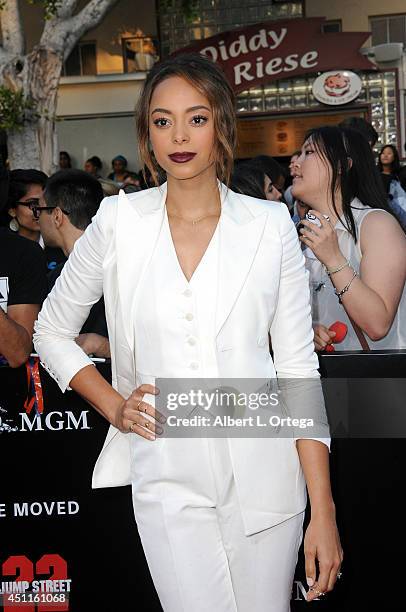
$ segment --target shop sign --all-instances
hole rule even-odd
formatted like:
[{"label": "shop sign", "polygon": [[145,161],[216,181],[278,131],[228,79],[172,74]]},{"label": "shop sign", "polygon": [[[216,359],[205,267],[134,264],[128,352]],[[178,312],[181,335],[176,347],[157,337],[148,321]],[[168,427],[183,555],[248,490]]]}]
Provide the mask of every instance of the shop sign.
[{"label": "shop sign", "polygon": [[243,29],[228,31],[200,41],[176,51],[174,55],[189,52],[200,52],[221,65],[233,88],[236,93],[265,83],[310,73],[339,70],[345,65],[348,69],[369,70],[378,68],[358,50],[371,34],[368,32],[354,32],[322,33],[321,28],[324,18],[295,19],[271,21],[257,24]]},{"label": "shop sign", "polygon": [[339,71],[329,71],[324,73],[317,77],[313,83],[312,89],[313,95],[316,99],[324,104],[335,106],[345,104],[352,101],[358,97],[362,89],[362,83],[360,77],[352,71],[345,70]]}]

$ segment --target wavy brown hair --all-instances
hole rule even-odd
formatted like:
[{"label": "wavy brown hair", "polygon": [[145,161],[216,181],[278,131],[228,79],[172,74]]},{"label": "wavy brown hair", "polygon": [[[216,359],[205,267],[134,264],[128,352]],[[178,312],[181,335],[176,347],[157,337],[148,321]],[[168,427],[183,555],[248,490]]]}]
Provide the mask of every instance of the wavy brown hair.
[{"label": "wavy brown hair", "polygon": [[205,56],[195,53],[191,53],[170,57],[155,65],[148,75],[139,99],[136,111],[138,143],[141,160],[148,168],[156,185],[159,183],[160,168],[149,146],[149,111],[152,95],[158,84],[171,77],[175,76],[183,78],[207,98],[212,109],[215,133],[214,156],[217,178],[228,185],[232,174],[236,137],[235,99],[233,91],[220,67]]}]

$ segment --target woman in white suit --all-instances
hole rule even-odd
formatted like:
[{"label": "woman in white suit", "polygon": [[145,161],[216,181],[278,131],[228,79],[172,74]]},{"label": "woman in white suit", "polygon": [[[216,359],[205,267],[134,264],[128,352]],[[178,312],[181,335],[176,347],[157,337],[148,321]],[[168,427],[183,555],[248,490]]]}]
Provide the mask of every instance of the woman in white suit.
[{"label": "woman in white suit", "polygon": [[[343,556],[337,529],[329,478],[328,427],[324,407],[317,418],[324,435],[275,438],[245,435],[226,437],[165,437],[165,415],[155,407],[155,378],[234,379],[237,387],[240,379],[289,379],[288,396],[297,397],[301,379],[319,383],[310,312],[308,281],[297,235],[285,206],[233,193],[224,185],[231,173],[236,130],[233,94],[220,69],[203,56],[190,55],[167,59],[149,73],[138,107],[138,133],[141,156],[156,179],[159,167],[167,173],[167,184],[128,196],[106,198],[85,234],[79,240],[37,320],[34,342],[43,364],[63,389],[74,388],[112,424],[94,470],[93,487],[132,485],[135,517],[152,578],[165,611],[288,612],[308,490],[312,511],[305,538],[306,573],[309,601],[333,589]],[[74,340],[90,307],[104,293],[112,357],[112,386],[103,379]],[[272,337],[274,362],[268,351],[268,331]]]}]

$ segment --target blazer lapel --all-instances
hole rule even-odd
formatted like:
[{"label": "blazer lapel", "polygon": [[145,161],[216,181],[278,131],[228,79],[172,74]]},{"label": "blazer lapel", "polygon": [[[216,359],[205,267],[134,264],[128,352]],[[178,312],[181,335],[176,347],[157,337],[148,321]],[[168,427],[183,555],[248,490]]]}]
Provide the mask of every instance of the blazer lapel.
[{"label": "blazer lapel", "polygon": [[222,197],[222,222],[220,228],[220,245],[218,295],[216,315],[216,332],[217,336],[230,313],[240,293],[248,275],[261,240],[267,217],[266,207],[258,211],[256,207],[252,210],[244,203],[244,198],[229,190],[225,185],[221,185]]},{"label": "blazer lapel", "polygon": [[[141,280],[153,253],[164,217],[163,212],[166,199],[167,187],[166,183],[157,188],[146,191],[144,195],[132,200],[121,190],[119,194],[116,239],[118,286],[125,335],[130,349],[134,350],[134,326],[132,314]],[[216,335],[220,332],[234,305],[248,275],[263,234],[267,217],[266,209],[249,208],[242,197],[228,189],[225,185],[219,183],[222,205],[220,237],[219,288],[216,313]]]},{"label": "blazer lapel", "polygon": [[125,335],[130,349],[134,351],[134,324],[131,315],[141,280],[152,255],[159,233],[160,228],[164,218],[163,213],[166,197],[166,183],[158,188],[146,191],[144,195],[132,200],[125,195],[124,191],[120,190],[118,206],[116,240],[118,287]]}]

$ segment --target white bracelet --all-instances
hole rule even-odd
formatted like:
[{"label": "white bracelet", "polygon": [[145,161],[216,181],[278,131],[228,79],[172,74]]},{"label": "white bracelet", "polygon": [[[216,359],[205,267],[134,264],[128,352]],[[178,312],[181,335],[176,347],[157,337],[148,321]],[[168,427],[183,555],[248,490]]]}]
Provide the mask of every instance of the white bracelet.
[{"label": "white bracelet", "polygon": [[325,270],[329,277],[337,272],[341,271],[341,270],[350,265],[350,264],[349,260],[346,260],[345,264],[335,269],[331,270],[330,270],[325,266],[324,265]]}]

